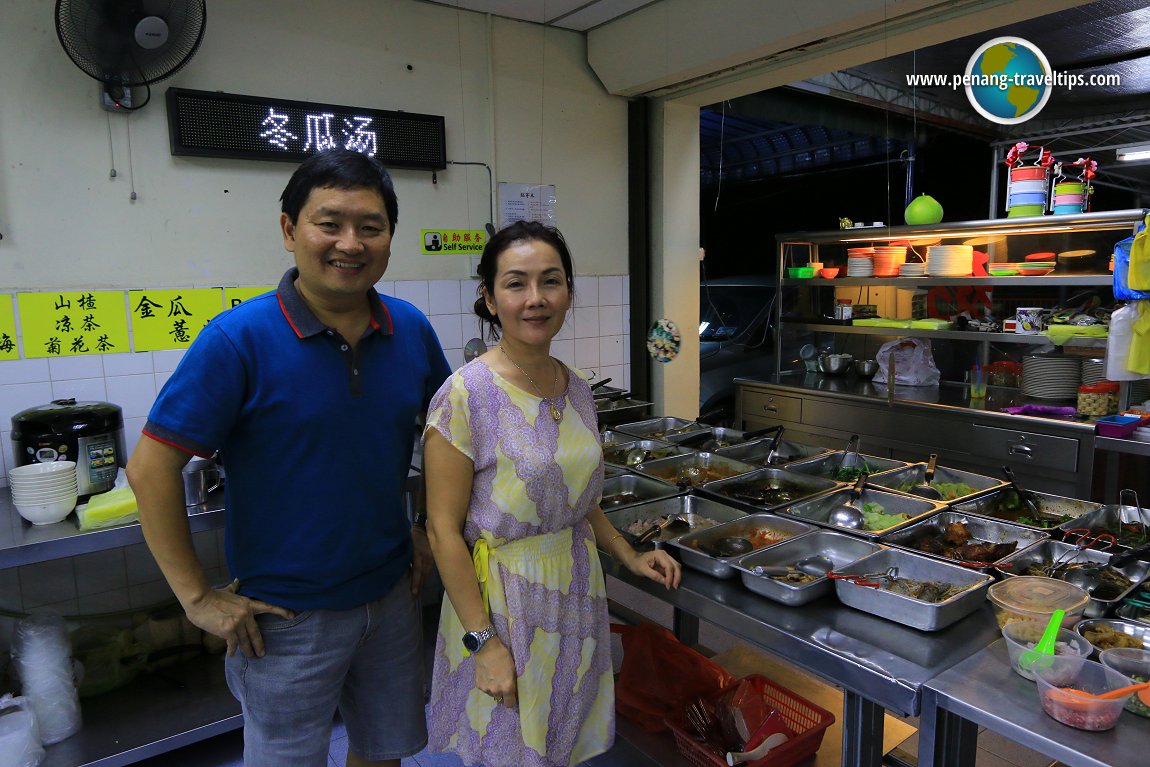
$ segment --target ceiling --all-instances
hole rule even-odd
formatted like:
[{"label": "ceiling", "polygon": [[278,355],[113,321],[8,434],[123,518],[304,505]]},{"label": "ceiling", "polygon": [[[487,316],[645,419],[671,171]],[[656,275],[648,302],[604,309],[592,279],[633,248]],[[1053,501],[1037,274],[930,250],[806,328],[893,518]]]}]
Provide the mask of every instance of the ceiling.
[{"label": "ceiling", "polygon": [[[962,134],[1005,148],[1021,138],[1048,148],[1058,157],[1089,155],[1100,164],[1097,182],[1150,193],[1150,163],[1116,166],[1114,147],[1150,142],[1150,5],[1143,0],[1103,0],[793,84],[789,90],[816,96],[828,105],[822,109],[774,109],[752,96],[701,109],[700,134],[703,181],[744,180],[875,161],[904,150],[916,135],[891,130],[892,116]],[[1120,75],[1120,84],[1069,89],[1056,87],[1041,115],[1019,126],[995,125],[973,111],[963,89],[908,87],[906,74],[950,74],[961,71],[972,53],[984,42],[1001,35],[1025,38],[1044,52],[1055,72]],[[659,0],[429,0],[438,4],[584,32]],[[855,106],[854,118],[844,121],[839,114],[845,101]]]},{"label": "ceiling", "polygon": [[658,0],[428,0],[437,4],[577,31],[584,32],[653,3]]}]

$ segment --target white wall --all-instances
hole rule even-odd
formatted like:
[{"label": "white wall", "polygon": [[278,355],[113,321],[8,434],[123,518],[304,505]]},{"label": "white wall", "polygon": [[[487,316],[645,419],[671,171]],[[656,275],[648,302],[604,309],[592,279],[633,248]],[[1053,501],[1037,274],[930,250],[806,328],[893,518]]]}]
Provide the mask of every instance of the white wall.
[{"label": "white wall", "polygon": [[[164,88],[173,86],[445,115],[448,159],[492,164],[496,181],[556,184],[558,222],[572,246],[578,278],[576,304],[552,351],[567,363],[627,385],[626,192],[626,103],[606,94],[587,65],[583,36],[408,0],[340,0],[322,7],[299,0],[214,0],[208,4],[208,24],[202,48],[183,71],[154,88],[152,103],[133,115],[109,115],[97,106],[97,84],[73,65],[56,39],[51,1],[7,0],[0,29],[0,222],[0,299],[18,291],[274,284],[291,262],[278,233],[278,197],[294,166],[286,163],[174,157],[169,153]],[[381,290],[409,300],[430,316],[452,364],[462,364],[462,344],[479,333],[471,309],[475,287],[466,257],[419,255],[419,228],[483,228],[489,216],[488,173],[481,167],[449,166],[432,185],[430,172],[393,171],[401,205],[393,256]],[[112,401],[125,409],[128,443],[133,446],[151,403],[183,352],[162,352],[0,361],[0,487],[11,465],[10,416],[59,397]],[[109,178],[113,155],[118,177]],[[139,200],[129,201],[133,181]]]},{"label": "white wall", "polygon": [[[97,106],[97,85],[68,59],[55,35],[52,3],[45,0],[6,0],[0,35],[0,217],[0,291],[18,290],[272,283],[290,262],[277,235],[278,197],[293,165],[280,163],[174,157],[169,152],[164,90],[173,86],[445,115],[448,159],[495,163],[496,180],[557,184],[559,224],[570,239],[580,274],[622,274],[626,260],[626,107],[623,99],[607,95],[587,65],[583,36],[410,0],[337,0],[321,7],[303,0],[212,0],[202,47],[185,69],[154,87],[152,103],[131,116],[109,115]],[[430,172],[395,170],[401,212],[389,279],[460,279],[468,276],[466,258],[418,255],[419,228],[482,228],[489,218],[488,176],[482,168],[449,166],[432,185]],[[109,178],[113,155],[118,177]],[[138,201],[128,200],[133,181]]]}]

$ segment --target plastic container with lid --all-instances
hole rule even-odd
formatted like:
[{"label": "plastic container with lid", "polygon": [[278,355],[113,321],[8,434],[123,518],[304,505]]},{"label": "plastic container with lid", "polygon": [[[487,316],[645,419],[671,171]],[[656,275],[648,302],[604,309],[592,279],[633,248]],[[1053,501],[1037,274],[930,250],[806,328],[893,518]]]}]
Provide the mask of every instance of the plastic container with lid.
[{"label": "plastic container with lid", "polygon": [[1079,386],[1077,394],[1077,410],[1079,415],[1094,418],[1111,414],[1111,406],[1110,393],[1102,383]]},{"label": "plastic container with lid", "polygon": [[1119,413],[1119,405],[1120,383],[1111,381],[1100,381],[1097,385],[1103,387],[1107,394],[1109,401],[1108,414],[1110,415]]},{"label": "plastic container with lid", "polygon": [[1062,627],[1072,627],[1082,619],[1089,600],[1087,592],[1077,586],[1058,579],[1036,576],[1019,576],[1006,579],[990,586],[986,595],[993,607],[1000,628],[1017,621],[1033,621],[1045,624],[1055,609],[1065,610]]},{"label": "plastic container with lid", "polygon": [[853,308],[851,299],[835,299],[834,315],[835,319],[844,320],[851,319]]}]

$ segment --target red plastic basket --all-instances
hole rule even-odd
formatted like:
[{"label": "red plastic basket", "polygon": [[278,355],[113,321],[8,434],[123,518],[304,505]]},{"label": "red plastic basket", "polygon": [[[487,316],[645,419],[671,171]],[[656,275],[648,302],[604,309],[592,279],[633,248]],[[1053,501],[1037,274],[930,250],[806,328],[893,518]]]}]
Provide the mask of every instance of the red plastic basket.
[{"label": "red plastic basket", "polygon": [[[763,697],[779,712],[794,735],[787,741],[772,749],[766,757],[746,763],[752,767],[789,767],[815,754],[820,747],[826,730],[836,720],[833,714],[769,679],[760,675],[751,675],[745,678],[758,680],[763,686]],[[698,740],[679,723],[668,719],[667,723],[673,734],[678,750],[689,762],[697,767],[726,767],[725,755],[720,755]]]}]

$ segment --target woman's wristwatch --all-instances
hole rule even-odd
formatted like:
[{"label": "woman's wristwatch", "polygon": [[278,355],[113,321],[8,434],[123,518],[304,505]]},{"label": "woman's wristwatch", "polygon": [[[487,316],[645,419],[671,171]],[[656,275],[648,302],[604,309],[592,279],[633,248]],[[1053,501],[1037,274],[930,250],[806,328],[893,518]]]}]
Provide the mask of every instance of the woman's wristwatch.
[{"label": "woman's wristwatch", "polygon": [[427,522],[427,515],[425,511],[417,511],[414,515],[412,526],[418,528],[426,530]]},{"label": "woman's wristwatch", "polygon": [[473,654],[478,652],[488,641],[496,635],[495,630],[493,626],[489,626],[481,631],[464,633],[462,640],[464,646],[467,651]]}]

